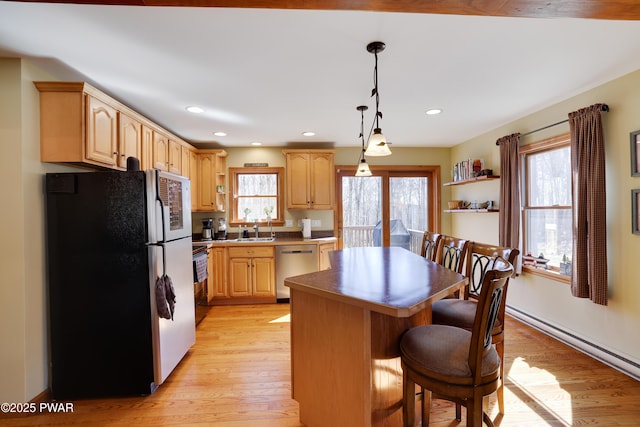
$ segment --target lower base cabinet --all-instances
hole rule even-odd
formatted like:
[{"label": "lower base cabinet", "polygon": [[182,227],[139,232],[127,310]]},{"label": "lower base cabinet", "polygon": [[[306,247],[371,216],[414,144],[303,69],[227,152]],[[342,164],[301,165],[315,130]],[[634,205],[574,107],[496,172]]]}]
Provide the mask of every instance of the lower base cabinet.
[{"label": "lower base cabinet", "polygon": [[335,250],[336,245],[335,242],[328,242],[326,243],[320,243],[318,246],[318,254],[319,258],[318,263],[318,271],[326,270],[331,268],[329,256],[330,252]]},{"label": "lower base cabinet", "polygon": [[253,299],[261,299],[265,298],[275,301],[275,267],[274,248],[271,246],[255,246],[239,247],[235,246],[228,249],[228,281],[229,297],[236,299],[240,298]]},{"label": "lower base cabinet", "polygon": [[212,288],[214,299],[209,302],[215,305],[219,300],[223,300],[229,298],[229,295],[227,287],[227,279],[226,277],[227,269],[225,268],[227,260],[227,249],[220,247],[213,247],[211,250],[211,257],[213,261],[213,265],[211,269],[212,275],[211,279],[213,282]]},{"label": "lower base cabinet", "polygon": [[[215,246],[209,251],[213,264],[211,278],[214,298],[209,300],[212,305],[249,304],[258,303],[276,303],[275,252],[274,246],[262,245],[240,245],[235,243],[231,245]],[[336,248],[335,241],[327,241],[318,243],[318,269],[322,270],[330,268],[329,258],[328,254]]]}]

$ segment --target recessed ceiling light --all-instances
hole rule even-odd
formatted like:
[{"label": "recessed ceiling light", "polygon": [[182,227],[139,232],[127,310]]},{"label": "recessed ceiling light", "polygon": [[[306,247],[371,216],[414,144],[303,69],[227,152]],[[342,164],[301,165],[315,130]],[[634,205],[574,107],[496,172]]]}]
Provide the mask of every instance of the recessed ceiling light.
[{"label": "recessed ceiling light", "polygon": [[260,146],[263,144],[260,142],[252,142],[251,145],[256,146]]},{"label": "recessed ceiling light", "polygon": [[189,112],[198,114],[203,112],[205,111],[201,108],[196,106],[189,106],[185,109]]},{"label": "recessed ceiling light", "polygon": [[303,136],[309,136],[307,137],[314,136],[315,136],[315,132],[307,131],[302,133]]},{"label": "recessed ceiling light", "polygon": [[437,108],[433,108],[426,111],[426,114],[429,115],[436,115],[442,113],[442,109]]},{"label": "recessed ceiling light", "polygon": [[222,137],[227,136],[227,133],[221,131],[217,131],[217,132],[212,133],[216,136]]}]

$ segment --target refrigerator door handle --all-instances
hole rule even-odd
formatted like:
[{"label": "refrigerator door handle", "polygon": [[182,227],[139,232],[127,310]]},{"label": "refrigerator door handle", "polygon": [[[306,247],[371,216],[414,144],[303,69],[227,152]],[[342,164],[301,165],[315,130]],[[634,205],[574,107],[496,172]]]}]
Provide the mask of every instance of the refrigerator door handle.
[{"label": "refrigerator door handle", "polygon": [[165,243],[159,243],[159,247],[160,245],[162,249],[162,262],[163,264],[162,269],[163,273],[163,277],[166,276],[167,272],[166,263],[166,247]]},{"label": "refrigerator door handle", "polygon": [[160,242],[156,243],[148,243],[148,247],[149,246],[161,247],[162,251],[162,276],[165,276],[167,271],[166,264],[166,244],[163,242]]},{"label": "refrigerator door handle", "polygon": [[156,195],[156,201],[159,202],[160,206],[161,219],[162,229],[162,242],[166,242],[166,228],[165,230],[166,225],[165,218],[164,203],[161,197],[160,198],[160,193],[159,188],[160,190],[159,174],[156,173],[156,190],[157,188]]}]

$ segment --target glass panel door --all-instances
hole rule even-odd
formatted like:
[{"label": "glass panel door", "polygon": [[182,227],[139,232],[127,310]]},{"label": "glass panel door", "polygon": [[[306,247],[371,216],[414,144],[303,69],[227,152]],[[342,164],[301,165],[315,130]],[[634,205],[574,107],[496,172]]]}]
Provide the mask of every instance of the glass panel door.
[{"label": "glass panel door", "polygon": [[382,177],[378,176],[365,177],[341,176],[342,196],[342,232],[343,248],[370,246],[374,246],[374,228],[382,221]]},{"label": "glass panel door", "polygon": [[429,229],[429,183],[427,177],[398,177],[389,177],[390,229],[390,245],[403,247],[416,253],[420,253],[420,248],[423,232]]},{"label": "glass panel door", "polygon": [[377,246],[399,246],[419,254],[422,237],[424,230],[439,231],[439,206],[436,202],[439,198],[439,168],[428,166],[379,166],[372,169],[373,177],[355,177],[355,167],[338,166],[337,171],[336,191],[338,202],[336,229],[338,240],[338,248]]}]

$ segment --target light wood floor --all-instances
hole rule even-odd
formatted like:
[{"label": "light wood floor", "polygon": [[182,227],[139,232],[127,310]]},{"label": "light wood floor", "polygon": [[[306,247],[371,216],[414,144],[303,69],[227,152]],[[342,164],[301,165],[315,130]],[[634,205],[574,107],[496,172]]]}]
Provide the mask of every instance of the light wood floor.
[{"label": "light wood floor", "polygon": [[[191,426],[299,426],[297,403],[291,399],[291,391],[288,304],[214,307],[198,327],[196,344],[166,382],[152,395],[144,397],[73,401],[74,412],[70,414],[46,414],[9,418],[0,415],[0,425],[16,426],[77,425],[106,426],[157,426],[168,425]],[[489,413],[497,426],[636,426],[640,424],[640,383],[512,319],[508,319],[506,342],[506,415],[498,417],[495,396],[489,399]],[[457,426],[451,404],[435,400],[432,410],[431,426]]]}]

